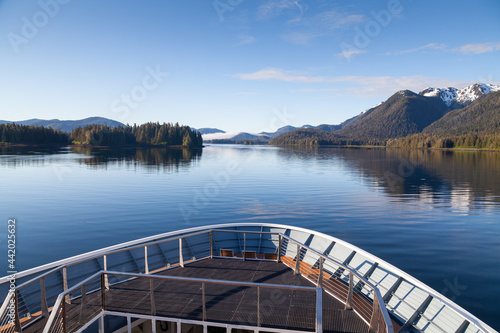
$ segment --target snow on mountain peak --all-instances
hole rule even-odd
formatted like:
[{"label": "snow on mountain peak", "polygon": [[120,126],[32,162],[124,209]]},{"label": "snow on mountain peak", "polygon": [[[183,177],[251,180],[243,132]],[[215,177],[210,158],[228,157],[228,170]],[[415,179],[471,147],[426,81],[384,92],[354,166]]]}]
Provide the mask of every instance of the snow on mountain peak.
[{"label": "snow on mountain peak", "polygon": [[418,94],[428,97],[440,97],[449,108],[454,102],[462,106],[466,106],[481,96],[493,91],[500,91],[500,86],[492,84],[477,83],[459,90],[455,88],[451,87],[445,88],[434,88],[430,87],[423,90]]}]

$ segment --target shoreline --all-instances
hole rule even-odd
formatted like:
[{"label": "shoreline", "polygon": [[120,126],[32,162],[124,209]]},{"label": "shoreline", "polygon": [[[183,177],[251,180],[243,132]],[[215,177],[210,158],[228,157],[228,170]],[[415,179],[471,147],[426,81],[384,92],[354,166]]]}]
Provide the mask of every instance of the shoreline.
[{"label": "shoreline", "polygon": [[43,144],[35,143],[31,144],[23,143],[24,144],[16,143],[9,143],[1,142],[0,147],[75,147],[98,148],[137,148],[135,147],[144,148],[158,148],[181,149],[201,149],[206,146],[196,147],[192,147],[180,145],[149,145],[141,144],[129,145],[131,144],[125,145],[102,145],[80,144]]},{"label": "shoreline", "polygon": [[396,149],[429,150],[454,151],[479,151],[496,152],[500,152],[500,149],[482,148],[448,148],[426,147],[395,147],[383,146],[361,145],[307,145],[292,144],[288,145],[270,145],[268,146],[285,147],[296,147],[319,148],[338,148],[347,149],[351,148],[358,149]]},{"label": "shoreline", "polygon": [[[328,148],[351,149],[401,149],[424,150],[458,151],[467,151],[500,152],[500,149],[480,148],[448,148],[426,147],[395,147],[366,145],[301,145],[297,144],[283,145],[259,144],[252,144],[255,145],[260,145],[280,147],[294,147],[317,148]],[[136,144],[114,145],[102,145],[80,144],[47,144],[35,143],[31,144],[9,143],[1,142],[0,147],[39,147],[43,148],[56,147],[74,147],[97,148],[156,148],[179,149],[203,149],[206,145],[199,147],[192,147],[180,145],[158,145]],[[207,145],[217,144],[224,145],[224,143],[207,143]],[[249,146],[241,143],[231,143],[236,145]]]}]

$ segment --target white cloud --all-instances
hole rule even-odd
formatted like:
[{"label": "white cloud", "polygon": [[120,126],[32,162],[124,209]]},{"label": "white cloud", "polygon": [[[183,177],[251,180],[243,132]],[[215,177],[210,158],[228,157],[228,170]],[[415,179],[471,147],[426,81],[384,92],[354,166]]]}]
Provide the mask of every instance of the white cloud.
[{"label": "white cloud", "polygon": [[458,52],[465,54],[479,54],[496,51],[500,50],[500,42],[488,42],[490,43],[474,44],[467,44],[453,49],[453,51]]},{"label": "white cloud", "polygon": [[239,43],[238,41],[237,45],[246,45],[251,44],[256,42],[257,40],[254,36],[246,35],[239,37]]},{"label": "white cloud", "polygon": [[295,32],[283,36],[284,39],[289,42],[296,44],[302,45],[306,45],[313,39],[321,36],[321,34],[309,33],[305,33]]},{"label": "white cloud", "polygon": [[325,12],[318,15],[313,19],[313,22],[322,27],[328,29],[336,29],[350,27],[350,26],[364,22],[367,18],[363,15],[357,15],[359,14],[354,15],[344,14],[334,10],[329,11]]},{"label": "white cloud", "polygon": [[461,81],[417,75],[396,77],[392,76],[318,76],[296,71],[288,71],[276,68],[267,68],[251,73],[236,74],[232,76],[244,80],[251,80],[260,81],[271,80],[306,84],[319,83],[334,85],[333,87],[314,89],[307,88],[305,89],[294,90],[291,92],[336,92],[341,96],[374,97],[387,97],[398,91],[407,89],[418,92],[430,86],[443,87],[454,86],[460,89],[474,82],[461,80]]},{"label": "white cloud", "polygon": [[267,68],[260,70],[253,73],[243,73],[232,75],[234,77],[244,80],[275,80],[287,82],[300,82],[304,83],[323,82],[328,82],[324,80],[328,78],[321,77],[317,77],[301,75],[298,75],[299,73],[292,71],[285,71],[281,69],[273,68]]},{"label": "white cloud", "polygon": [[280,15],[284,9],[290,9],[296,7],[300,10],[300,17],[303,13],[302,8],[300,4],[299,5],[300,0],[270,0],[265,3],[259,6],[257,14],[257,20],[267,20],[275,17]]},{"label": "white cloud", "polygon": [[487,42],[489,43],[472,44],[468,44],[454,48],[449,48],[446,44],[430,43],[426,45],[410,49],[387,52],[386,55],[400,55],[412,53],[417,52],[422,52],[430,50],[438,50],[448,52],[455,52],[465,54],[479,54],[496,51],[500,50],[500,42]]},{"label": "white cloud", "polygon": [[429,50],[446,50],[447,46],[444,44],[433,43],[429,43],[429,44],[415,48],[390,52],[386,53],[389,55],[393,54],[398,55],[406,54],[411,53]]},{"label": "white cloud", "polygon": [[358,54],[363,54],[367,52],[366,50],[358,50],[352,49],[354,50],[346,50],[342,52],[337,54],[339,56],[347,59],[351,59],[355,56],[360,55]]}]

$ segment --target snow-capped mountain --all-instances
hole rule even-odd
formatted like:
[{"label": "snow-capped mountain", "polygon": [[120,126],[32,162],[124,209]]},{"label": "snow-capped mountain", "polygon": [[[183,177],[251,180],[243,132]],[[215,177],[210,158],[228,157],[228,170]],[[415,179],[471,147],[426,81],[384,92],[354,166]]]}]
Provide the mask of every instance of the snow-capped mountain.
[{"label": "snow-capped mountain", "polygon": [[477,83],[459,90],[453,87],[443,88],[434,88],[430,87],[423,90],[418,94],[428,97],[440,97],[447,106],[448,107],[453,109],[460,108],[466,106],[481,96],[493,91],[500,91],[500,86],[492,84]]}]

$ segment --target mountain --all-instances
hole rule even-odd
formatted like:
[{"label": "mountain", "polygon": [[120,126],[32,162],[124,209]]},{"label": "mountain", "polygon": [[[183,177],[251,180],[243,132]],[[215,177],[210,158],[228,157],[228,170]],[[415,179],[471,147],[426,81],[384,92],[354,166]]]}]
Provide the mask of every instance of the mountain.
[{"label": "mountain", "polygon": [[370,109],[353,119],[348,125],[334,132],[337,136],[352,138],[359,138],[384,139],[404,136],[422,131],[427,126],[441,117],[445,114],[446,107],[442,100],[436,97],[426,97],[407,90],[403,90],[396,93],[387,100],[378,106]]},{"label": "mountain", "polygon": [[293,130],[295,130],[298,128],[293,126],[288,125],[280,128],[274,132],[260,132],[259,135],[263,135],[272,138],[279,136]]},{"label": "mountain", "polygon": [[[256,140],[260,142],[265,141],[267,142],[268,140],[279,136],[291,131],[295,130],[299,128],[292,126],[288,125],[280,128],[274,132],[262,132],[255,134],[245,132],[229,133],[223,132],[225,131],[206,133],[202,133],[204,141],[218,140],[235,141],[249,141]],[[305,125],[300,128],[313,128],[309,125]]]},{"label": "mountain", "polygon": [[473,133],[485,133],[489,134],[494,133],[500,133],[500,90],[481,96],[464,108],[451,111],[441,118],[423,129],[423,133],[432,133],[442,135],[465,135]]},{"label": "mountain", "polygon": [[222,133],[226,133],[225,131],[215,128],[206,128],[194,129],[193,127],[193,130],[195,130],[201,133],[202,135],[207,134]]},{"label": "mountain", "polygon": [[264,135],[257,135],[244,132],[241,132],[231,138],[231,140],[239,141],[248,140],[268,141],[269,139],[269,137]]},{"label": "mountain", "polygon": [[500,86],[492,84],[477,83],[459,90],[453,87],[443,88],[434,88],[430,87],[423,90],[418,94],[428,97],[440,97],[446,106],[451,109],[457,109],[462,108],[468,105],[474,101],[478,98],[487,94],[491,92],[500,91]]},{"label": "mountain", "polygon": [[342,125],[334,125],[322,124],[315,127],[313,128],[320,130],[328,132],[333,132],[337,130],[342,128]]},{"label": "mountain", "polygon": [[244,132],[231,132],[227,133],[215,133],[203,134],[203,141],[208,142],[234,143],[236,141],[256,141],[263,142],[261,141],[267,142],[270,138],[269,136],[260,134],[255,134]]},{"label": "mountain", "polygon": [[125,126],[123,123],[113,120],[107,118],[99,117],[90,117],[85,119],[77,120],[65,120],[53,119],[49,120],[37,119],[32,119],[21,121],[0,121],[0,123],[14,123],[22,125],[35,126],[40,126],[49,127],[56,130],[59,130],[70,133],[74,128],[82,127],[94,124],[99,125],[103,125],[105,124],[111,127]]},{"label": "mountain", "polygon": [[[313,126],[309,125],[304,125],[300,127],[296,127],[288,125],[280,128],[274,132],[263,132],[259,133],[259,136],[266,136],[270,138],[274,138],[293,130],[300,129],[310,128],[314,128]],[[325,125],[328,126],[330,125]]]}]

